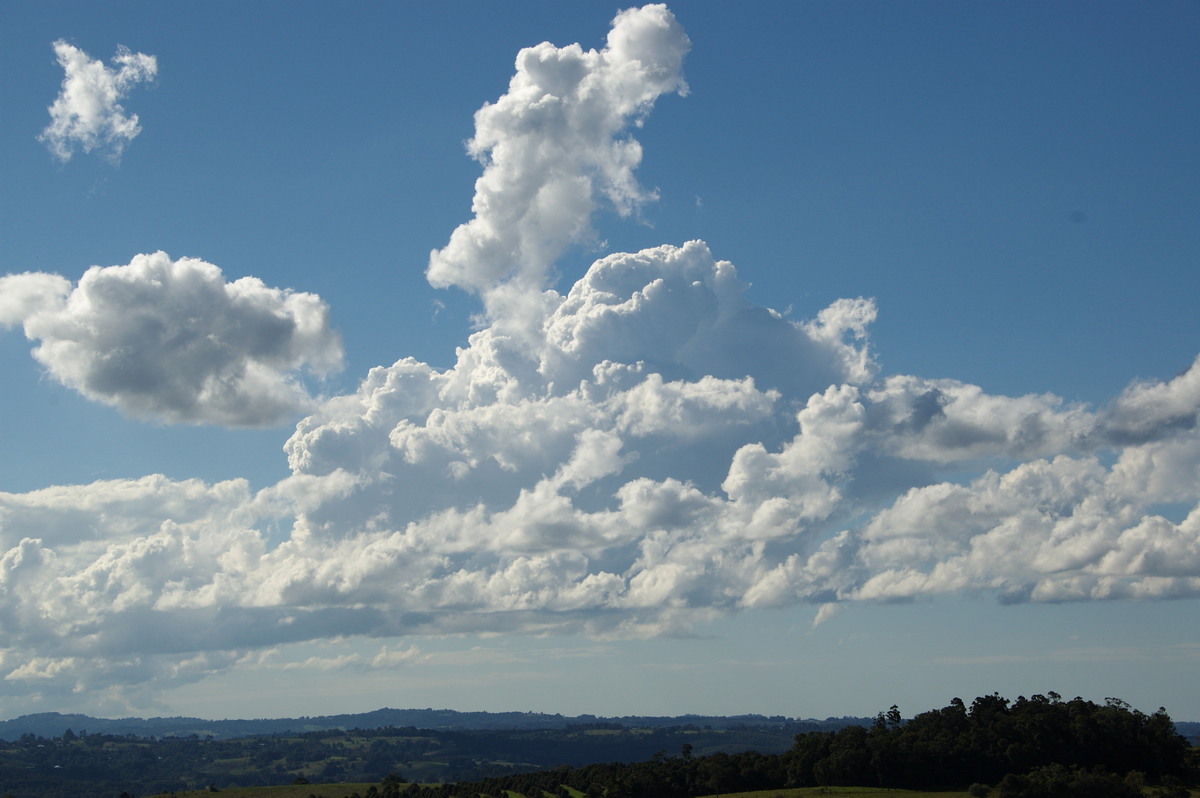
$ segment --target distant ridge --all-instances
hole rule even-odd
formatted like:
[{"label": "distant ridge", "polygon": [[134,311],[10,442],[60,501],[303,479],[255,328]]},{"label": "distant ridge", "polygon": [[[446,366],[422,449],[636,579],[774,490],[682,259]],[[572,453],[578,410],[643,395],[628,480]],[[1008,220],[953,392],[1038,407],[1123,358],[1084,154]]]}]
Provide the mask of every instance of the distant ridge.
[{"label": "distant ridge", "polygon": [[[290,718],[213,720],[190,717],[169,717],[104,719],[81,714],[35,713],[0,722],[0,740],[15,741],[25,734],[48,738],[60,737],[67,731],[150,737],[187,737],[193,735],[217,739],[338,729],[404,727],[443,731],[560,729],[576,725],[614,724],[626,727],[661,728],[686,725],[716,729],[747,727],[788,727],[796,733],[814,731],[832,731],[852,725],[870,726],[874,718],[848,716],[827,718],[823,720],[752,714],[729,716],[686,715],[678,716],[635,716],[601,717],[588,714],[573,716],[527,712],[462,712],[446,709],[402,709],[383,708],[365,713]],[[1200,722],[1176,721],[1176,731],[1194,743],[1200,742]]]},{"label": "distant ridge", "polygon": [[821,720],[758,715],[716,716],[693,715],[600,717],[588,714],[573,716],[526,712],[462,712],[445,709],[402,709],[382,708],[364,713],[291,718],[211,720],[191,717],[167,717],[106,719],[80,714],[45,713],[29,714],[0,722],[0,739],[12,741],[27,733],[46,738],[61,737],[66,731],[140,736],[210,736],[215,739],[336,729],[406,727],[446,731],[520,729],[559,729],[574,725],[609,723],[629,727],[656,728],[686,725],[724,729],[739,727],[795,726],[797,731],[835,730],[850,725],[870,725],[872,718],[846,717]]}]

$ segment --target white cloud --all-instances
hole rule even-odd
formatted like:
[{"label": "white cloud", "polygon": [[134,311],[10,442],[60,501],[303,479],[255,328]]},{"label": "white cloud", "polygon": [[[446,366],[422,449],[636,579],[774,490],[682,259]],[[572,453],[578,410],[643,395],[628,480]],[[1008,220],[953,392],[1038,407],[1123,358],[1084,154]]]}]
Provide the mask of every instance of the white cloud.
[{"label": "white cloud", "polygon": [[661,93],[686,91],[680,68],[690,43],[672,14],[660,4],[618,13],[603,51],[583,50],[577,43],[559,49],[546,42],[520,51],[507,94],[475,113],[475,135],[468,143],[468,152],[485,166],[473,199],[474,218],[455,229],[447,246],[431,254],[427,277],[436,286],[455,285],[484,296],[492,313],[519,316],[515,309],[537,301],[529,292],[544,287],[556,259],[568,244],[591,238],[590,216],[602,197],[624,215],[654,195],[640,188],[632,173],[641,160],[640,144],[622,133],[632,124],[638,124]]},{"label": "white cloud", "polygon": [[136,539],[156,532],[162,520],[168,518],[177,523],[186,523],[218,513],[231,513],[246,504],[251,497],[246,480],[231,480],[210,485],[198,480],[172,481],[161,475],[151,475],[133,480],[107,480],[80,486],[54,486],[22,494],[0,492],[0,547],[7,549],[17,544],[14,530],[35,530],[38,540],[53,546],[65,543],[72,545],[87,541],[116,541]]},{"label": "white cloud", "polygon": [[0,326],[7,328],[22,323],[27,319],[42,313],[60,311],[72,289],[70,281],[59,275],[40,273],[22,273],[0,276]]},{"label": "white cloud", "polygon": [[354,670],[358,671],[371,670],[392,670],[421,662],[429,658],[414,646],[396,649],[384,644],[372,656],[359,653],[348,653],[331,656],[311,656],[301,660],[283,660],[279,658],[280,650],[276,648],[260,653],[256,656],[247,658],[248,663],[252,662],[254,667],[269,670],[306,670],[329,671]]},{"label": "white cloud", "polygon": [[[1139,491],[1140,481],[1131,481],[1121,463],[1108,469],[1096,459],[1059,456],[1051,460],[1032,460],[1002,475],[991,471],[966,485],[938,484],[913,489],[871,520],[863,531],[856,557],[870,576],[847,593],[854,598],[893,599],[962,590],[995,592],[1005,600],[1055,601],[1124,598],[1158,598],[1200,595],[1200,531],[1195,510],[1179,525],[1147,512],[1147,505],[1163,497]],[[1195,459],[1200,443],[1194,437],[1184,445]],[[1196,483],[1193,477],[1186,501],[1198,502]]]},{"label": "white cloud", "polygon": [[1109,407],[1105,416],[1106,434],[1122,443],[1157,439],[1186,430],[1194,430],[1200,423],[1200,355],[1189,368],[1170,381],[1139,381],[1129,386]]},{"label": "white cloud", "polygon": [[1098,425],[1094,414],[1081,407],[1065,406],[1058,397],[1051,395],[1012,397],[988,395],[981,388],[951,380],[927,380],[911,376],[894,376],[886,379],[871,391],[872,421],[880,443],[889,454],[908,459],[947,463],[993,457],[1027,458],[1087,446]]},{"label": "white cloud", "polygon": [[61,92],[49,109],[51,121],[39,137],[60,160],[68,162],[77,148],[84,151],[107,150],[113,159],[119,158],[125,146],[141,132],[138,115],[127,113],[120,103],[134,86],[142,82],[153,81],[157,73],[157,61],[154,56],[132,52],[123,46],[118,48],[111,67],[91,58],[80,49],[59,39],[53,46],[59,64],[65,71]]},{"label": "white cloud", "polygon": [[817,613],[814,618],[812,625],[814,628],[824,623],[837,617],[844,610],[844,606],[836,603],[827,603],[820,606]]},{"label": "white cloud", "polygon": [[130,416],[177,422],[251,426],[271,425],[314,404],[297,375],[305,369],[319,376],[342,366],[341,338],[329,328],[328,307],[315,295],[272,288],[249,276],[227,283],[218,267],[194,258],[170,259],[164,252],[135,256],[127,266],[91,267],[74,288],[58,275],[24,274],[0,277],[0,323],[21,323],[28,339],[39,341],[32,354],[58,381],[92,399],[115,406]]},{"label": "white cloud", "polygon": [[[0,633],[6,689],[107,691],[129,698],[234,665],[320,669],[396,667],[419,657],[413,648],[321,655],[282,666],[261,651],[304,641],[471,632],[615,636],[682,634],[724,612],[807,603],[818,606],[814,623],[830,622],[847,602],[904,600],[957,591],[991,594],[1006,602],[1200,596],[1200,439],[1195,367],[1171,381],[1135,384],[1103,410],[1066,404],[1054,395],[994,396],[963,382],[879,373],[868,335],[876,307],[870,299],[842,299],[799,323],[748,301],[736,269],[698,241],[602,257],[564,294],[549,284],[555,255],[586,232],[600,193],[627,210],[647,195],[633,183],[634,144],[613,139],[663,91],[678,90],[686,38],[664,7],[621,13],[603,53],[542,45],[522,52],[508,95],[479,113],[474,151],[485,160],[473,218],[430,261],[429,279],[480,293],[489,314],[446,370],[408,358],[372,369],[354,393],[317,402],[285,445],[293,476],[255,494],[241,481],[208,485],[157,477],[0,496]],[[341,357],[320,300],[241,280],[226,284],[215,266],[159,254],[87,273],[76,289],[50,275],[16,275],[0,285],[0,320],[41,341],[36,354],[59,379],[128,412],[178,420],[259,423],[308,400],[290,374],[300,367],[333,368]],[[1195,508],[1179,524],[1158,513],[1164,501]]]}]

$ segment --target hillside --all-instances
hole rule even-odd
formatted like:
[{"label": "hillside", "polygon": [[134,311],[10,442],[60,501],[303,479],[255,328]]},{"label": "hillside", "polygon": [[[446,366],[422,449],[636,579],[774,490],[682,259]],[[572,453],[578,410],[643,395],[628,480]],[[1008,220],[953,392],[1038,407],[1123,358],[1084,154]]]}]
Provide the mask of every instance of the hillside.
[{"label": "hillside", "polygon": [[735,729],[743,727],[787,727],[795,733],[803,731],[836,730],[849,725],[869,723],[871,718],[849,717],[799,720],[782,716],[743,715],[733,716],[704,716],[700,715],[599,717],[592,715],[567,716],[527,712],[461,712],[445,709],[399,709],[384,708],[365,713],[270,719],[234,719],[214,720],[189,717],[170,717],[105,719],[80,714],[42,713],[25,715],[0,722],[0,740],[16,740],[26,734],[50,738],[60,737],[68,730],[114,735],[135,735],[140,737],[191,736],[225,739],[238,737],[345,729],[371,729],[389,727],[408,727],[444,731],[516,730],[549,730],[600,723],[651,729],[684,726],[706,727],[716,730]]}]

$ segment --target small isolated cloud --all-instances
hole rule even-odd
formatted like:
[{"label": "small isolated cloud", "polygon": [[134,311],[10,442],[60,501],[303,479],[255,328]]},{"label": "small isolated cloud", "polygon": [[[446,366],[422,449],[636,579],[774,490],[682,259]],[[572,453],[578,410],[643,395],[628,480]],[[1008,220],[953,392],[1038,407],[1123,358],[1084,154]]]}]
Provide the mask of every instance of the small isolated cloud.
[{"label": "small isolated cloud", "polygon": [[844,611],[844,605],[836,603],[827,603],[820,606],[812,622],[812,627],[815,628],[820,625],[839,616]]},{"label": "small isolated cloud", "polygon": [[268,287],[258,278],[246,277],[227,283],[218,267],[192,257],[172,261],[165,252],[138,255],[125,266],[91,267],[74,287],[62,276],[30,272],[0,277],[0,325],[21,324],[27,337],[38,342],[32,353],[56,380],[90,398],[116,407],[131,417],[176,422],[244,426],[269,426],[314,405],[298,376],[303,369],[321,376],[342,366],[341,338],[329,326],[328,307],[315,295]]},{"label": "small isolated cloud", "polygon": [[[817,606],[814,624],[829,622],[850,602],[907,600],[954,592],[989,593],[1004,603],[1200,597],[1200,366],[1167,381],[1136,383],[1100,411],[1050,395],[998,396],[961,381],[881,374],[868,335],[877,309],[869,298],[842,298],[798,321],[750,302],[737,269],[700,240],[606,255],[562,292],[552,285],[554,256],[587,230],[603,195],[620,211],[647,197],[631,176],[640,154],[621,131],[665,91],[679,90],[687,39],[664,6],[618,14],[603,52],[543,45],[522,51],[507,95],[478,112],[473,150],[483,163],[474,214],[430,260],[428,279],[477,293],[487,314],[445,370],[409,357],[371,369],[355,392],[313,403],[295,380],[296,368],[331,369],[341,356],[318,298],[269,288],[249,278],[226,284],[215,265],[158,254],[87,273],[77,287],[52,275],[13,275],[0,284],[0,323],[23,324],[39,358],[59,380],[135,415],[220,423],[262,423],[307,402],[311,408],[285,445],[292,476],[253,494],[243,480],[213,485],[150,478],[0,495],[0,675],[0,693],[114,691],[132,697],[242,663],[276,665],[257,652],[300,642],[463,633],[577,633],[603,637],[685,634],[723,614],[763,607]],[[333,652],[285,666],[324,669],[399,667],[419,656],[404,644],[370,655]],[[1193,508],[1178,522],[1155,513],[1163,502]]]},{"label": "small isolated cloud", "polygon": [[154,56],[132,52],[124,46],[119,47],[110,67],[90,57],[80,49],[59,39],[53,45],[58,62],[65,72],[60,94],[49,108],[51,122],[38,137],[59,160],[67,162],[78,148],[86,153],[105,149],[114,160],[119,158],[125,146],[141,132],[137,114],[128,114],[120,103],[137,84],[154,80],[157,73],[157,61]]}]

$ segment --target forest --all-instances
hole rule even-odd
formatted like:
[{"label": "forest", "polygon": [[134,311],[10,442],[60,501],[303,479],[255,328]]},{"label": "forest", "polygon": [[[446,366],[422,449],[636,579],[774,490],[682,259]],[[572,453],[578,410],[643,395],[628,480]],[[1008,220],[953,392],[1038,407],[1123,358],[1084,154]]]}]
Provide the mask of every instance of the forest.
[{"label": "forest", "polygon": [[[195,789],[277,784],[310,784],[316,798],[444,798],[519,795],[624,798],[686,798],[727,792],[845,785],[970,791],[970,795],[1028,798],[1158,795],[1181,798],[1200,776],[1200,753],[1180,733],[1164,709],[1149,715],[1111,697],[1101,704],[1051,693],[1011,701],[995,693],[904,718],[897,706],[879,714],[868,724],[796,732],[786,747],[777,746],[780,728],[717,729],[689,726],[649,729],[602,723],[574,725],[565,729],[440,731],[403,727],[327,731],[221,740],[192,736],[159,738],[67,732],[57,739],[27,734],[15,741],[0,742],[0,792],[10,798],[128,798]],[[336,785],[351,782],[371,785],[340,792]]]}]

